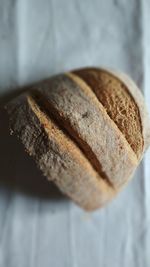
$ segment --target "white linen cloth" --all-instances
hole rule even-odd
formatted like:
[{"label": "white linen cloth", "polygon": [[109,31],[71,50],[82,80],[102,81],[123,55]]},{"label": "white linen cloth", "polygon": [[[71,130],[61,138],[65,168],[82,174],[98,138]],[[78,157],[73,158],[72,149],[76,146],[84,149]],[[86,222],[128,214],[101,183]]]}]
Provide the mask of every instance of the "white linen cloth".
[{"label": "white linen cloth", "polygon": [[[22,145],[17,143],[15,137],[10,137],[7,128],[5,118],[0,114],[0,259],[0,267],[35,267],[111,267],[150,267],[150,171],[150,150],[138,169],[132,182],[106,207],[93,213],[86,213],[59,193],[55,187],[48,183],[37,169],[34,163],[24,152]],[[41,79],[53,74],[75,68],[94,65],[114,68],[127,72],[143,90],[148,106],[150,102],[150,34],[149,25],[150,1],[130,0],[81,0],[0,0],[0,102],[4,103],[9,96],[18,87]]]}]

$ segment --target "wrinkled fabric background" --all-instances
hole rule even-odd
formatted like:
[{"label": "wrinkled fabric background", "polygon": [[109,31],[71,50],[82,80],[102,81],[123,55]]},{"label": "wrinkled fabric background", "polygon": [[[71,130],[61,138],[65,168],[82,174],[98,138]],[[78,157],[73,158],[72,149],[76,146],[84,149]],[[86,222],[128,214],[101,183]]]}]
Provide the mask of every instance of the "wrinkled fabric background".
[{"label": "wrinkled fabric background", "polygon": [[[79,267],[111,267],[150,267],[150,170],[149,166],[150,160],[150,150],[136,172],[135,177],[123,191],[105,208],[92,213],[86,213],[62,195],[53,185],[48,183],[37,169],[34,163],[24,152],[22,145],[17,143],[15,138],[9,136],[8,127],[4,114],[0,114],[0,267]],[[17,88],[49,76],[56,73],[78,67],[95,65],[115,68],[126,72],[134,79],[143,91],[149,106],[150,100],[150,34],[149,25],[150,1],[130,0],[81,0],[0,0],[0,103],[4,103],[18,92]]]}]

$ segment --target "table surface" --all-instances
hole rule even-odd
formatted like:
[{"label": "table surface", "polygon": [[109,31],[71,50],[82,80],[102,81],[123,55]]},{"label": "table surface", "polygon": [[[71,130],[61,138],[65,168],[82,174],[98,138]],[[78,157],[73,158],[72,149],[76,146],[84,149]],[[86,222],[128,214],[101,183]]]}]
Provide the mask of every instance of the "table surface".
[{"label": "table surface", "polygon": [[[149,206],[150,200],[150,150],[137,171],[134,178],[129,184],[107,207],[92,213],[86,213],[62,195],[52,184],[48,183],[37,169],[34,163],[24,152],[22,145],[17,143],[14,137],[9,136],[7,121],[2,111],[0,117],[0,267],[42,267],[92,267],[111,267],[150,267],[150,210]],[[113,0],[109,1],[101,0],[60,0],[12,0],[0,0],[0,103],[4,103],[19,92],[17,88],[60,72],[75,68],[94,65],[114,68],[124,71],[132,77],[142,89],[145,95],[147,103],[150,103],[149,85],[150,81],[150,38],[149,23],[150,1],[130,0]]]}]

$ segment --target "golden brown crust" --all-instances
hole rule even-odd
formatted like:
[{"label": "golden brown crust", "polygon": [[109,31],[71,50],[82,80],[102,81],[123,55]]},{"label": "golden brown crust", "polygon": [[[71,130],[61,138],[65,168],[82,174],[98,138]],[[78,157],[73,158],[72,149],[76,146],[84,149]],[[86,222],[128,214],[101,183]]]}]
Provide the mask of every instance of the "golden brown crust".
[{"label": "golden brown crust", "polygon": [[144,146],[141,156],[142,158],[143,154],[150,144],[150,117],[147,110],[144,99],[142,94],[136,85],[130,77],[125,74],[118,71],[107,70],[108,72],[112,74],[119,79],[124,83],[126,87],[129,91],[137,105],[138,106],[141,120],[142,128],[142,133],[144,140]]},{"label": "golden brown crust", "polygon": [[128,142],[133,150],[136,154],[138,158],[141,156],[143,149],[143,139],[142,132],[141,117],[139,112],[139,108],[134,99],[127,88],[126,84],[106,70],[102,70],[94,68],[89,68],[83,69],[74,72],[81,78],[89,85],[96,95],[99,100],[105,108],[107,112],[111,119],[115,122],[117,126],[125,137]]}]

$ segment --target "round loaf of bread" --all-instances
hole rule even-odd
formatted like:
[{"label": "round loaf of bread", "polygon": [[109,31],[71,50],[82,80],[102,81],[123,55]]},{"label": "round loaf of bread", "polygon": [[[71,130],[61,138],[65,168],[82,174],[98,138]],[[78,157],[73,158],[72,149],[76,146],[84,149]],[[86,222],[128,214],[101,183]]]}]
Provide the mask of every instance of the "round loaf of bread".
[{"label": "round loaf of bread", "polygon": [[63,193],[67,194],[71,198],[83,208],[87,210],[92,210],[102,206],[110,200],[116,195],[132,176],[150,142],[150,121],[145,106],[143,96],[132,80],[123,74],[107,70],[96,68],[85,68],[66,73],[57,75],[31,86],[30,90],[16,98],[7,105],[6,108],[10,116],[10,128],[17,135],[24,145],[29,154],[34,157],[37,164],[47,178],[55,183]]}]

